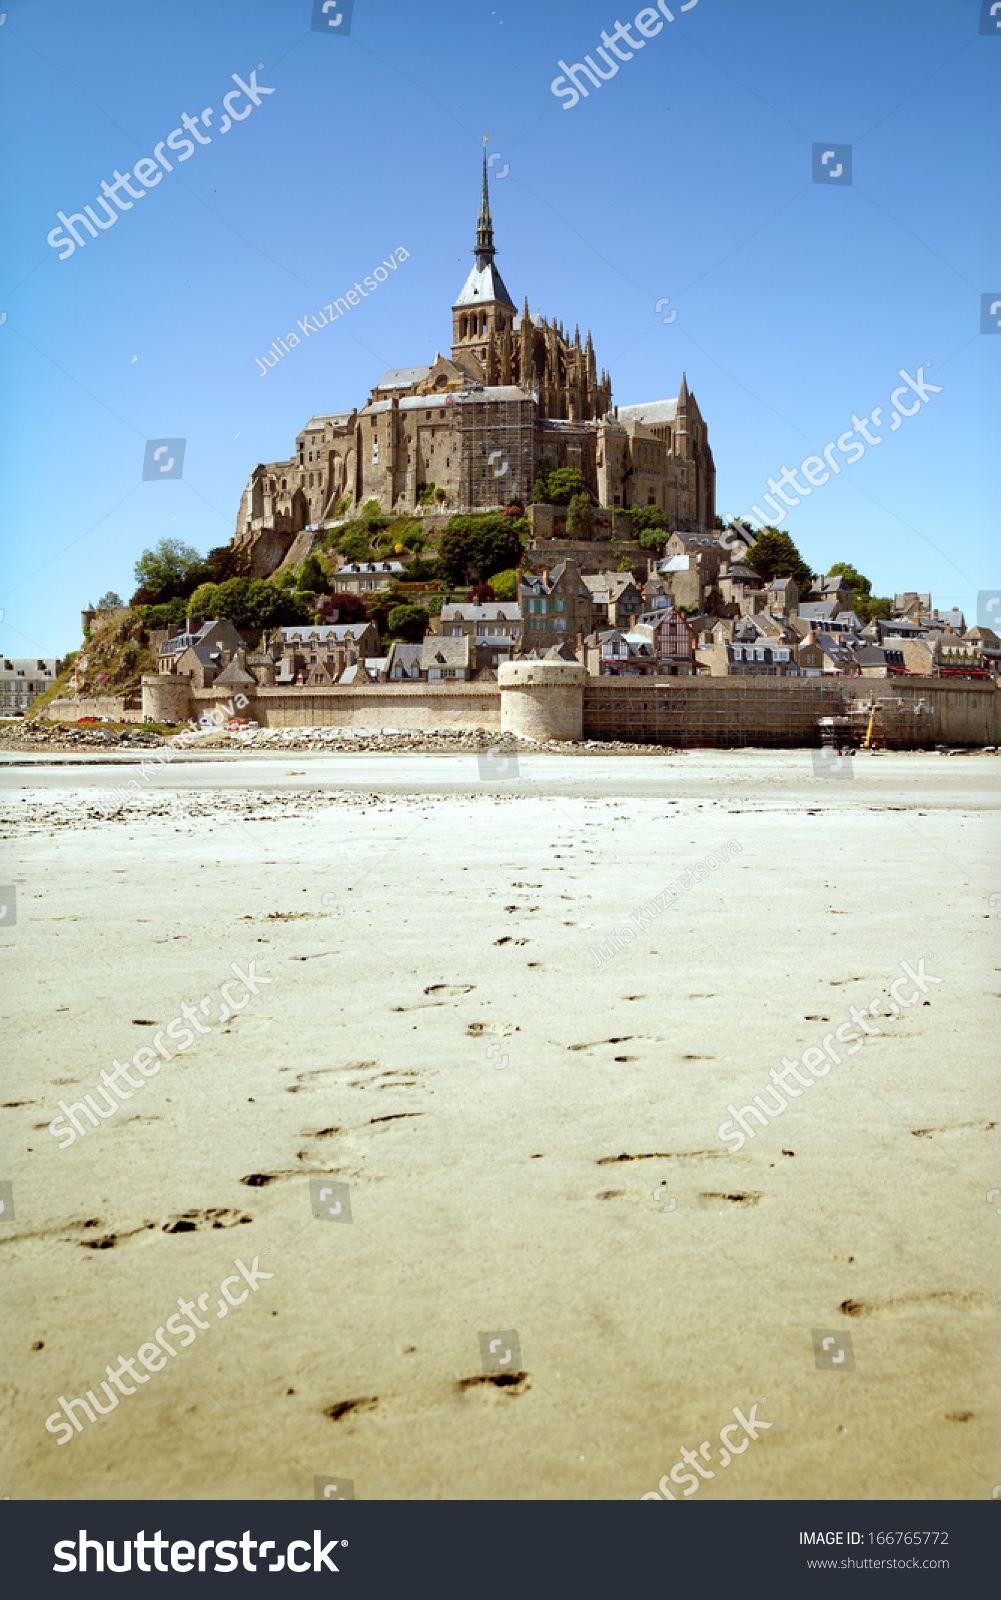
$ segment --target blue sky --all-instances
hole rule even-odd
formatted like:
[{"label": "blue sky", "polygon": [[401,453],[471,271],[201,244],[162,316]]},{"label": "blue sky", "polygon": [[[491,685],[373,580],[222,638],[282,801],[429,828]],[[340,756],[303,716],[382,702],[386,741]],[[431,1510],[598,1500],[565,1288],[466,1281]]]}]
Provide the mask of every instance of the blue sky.
[{"label": "blue sky", "polygon": [[[869,415],[918,366],[941,389],[783,521],[814,568],[849,559],[884,593],[918,588],[974,617],[976,589],[997,587],[998,343],[979,332],[981,294],[1001,290],[996,172],[1001,39],[979,36],[980,0],[700,0],[665,26],[588,99],[565,111],[549,83],[644,8],[597,0],[545,5],[356,0],[348,38],[311,30],[312,0],[216,0],[210,5],[9,2],[0,40],[4,148],[0,352],[4,376],[2,646],[6,654],[62,653],[79,643],[79,608],[112,587],[128,598],[141,549],[168,534],[204,550],[231,537],[243,486],[254,463],[286,457],[310,414],[361,405],[386,367],[427,362],[450,344],[450,308],[472,261],[482,133],[490,133],[497,263],[514,298],[591,332],[620,404],[676,395],[683,368],[710,427],[721,513],[742,513],[776,477]],[[76,213],[181,123],[211,106],[210,140],[67,260],[45,242],[59,212]],[[410,257],[359,305],[262,376],[254,357],[401,247]],[[142,482],[145,442],[161,436],[186,440],[183,480]],[[813,182],[812,144],[852,144],[852,185]],[[252,73],[274,92],[220,136],[223,95]]]}]

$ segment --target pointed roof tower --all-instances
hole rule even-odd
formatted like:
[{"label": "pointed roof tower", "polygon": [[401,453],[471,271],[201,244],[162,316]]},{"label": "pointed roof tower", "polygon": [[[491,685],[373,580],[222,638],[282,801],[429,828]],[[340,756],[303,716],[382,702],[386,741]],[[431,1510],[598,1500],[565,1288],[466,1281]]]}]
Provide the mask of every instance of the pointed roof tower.
[{"label": "pointed roof tower", "polygon": [[453,307],[482,306],[494,301],[515,311],[514,304],[494,264],[495,250],[489,199],[486,148],[488,136],[484,136],[481,202],[477,222],[476,242],[474,250],[475,263]]},{"label": "pointed roof tower", "polygon": [[679,407],[685,406],[689,398],[689,394],[687,384],[686,374],[683,372],[682,382],[678,397],[678,403]]},{"label": "pointed roof tower", "polygon": [[489,135],[483,138],[483,165],[481,202],[477,222],[477,231],[475,253],[492,259],[495,253],[492,224],[489,201],[486,147]]}]

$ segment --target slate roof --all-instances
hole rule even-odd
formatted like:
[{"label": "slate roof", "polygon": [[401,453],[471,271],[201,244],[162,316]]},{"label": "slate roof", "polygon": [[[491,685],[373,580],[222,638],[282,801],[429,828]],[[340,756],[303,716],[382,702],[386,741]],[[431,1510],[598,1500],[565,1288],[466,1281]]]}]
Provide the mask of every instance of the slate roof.
[{"label": "slate roof", "polygon": [[832,619],[837,614],[839,607],[839,602],[835,600],[803,603],[799,607],[799,618],[816,623]]},{"label": "slate roof", "polygon": [[404,571],[403,564],[397,560],[388,560],[380,562],[349,563],[337,568],[335,576],[355,574],[399,574]]},{"label": "slate roof", "polygon": [[448,603],[442,606],[441,620],[480,622],[498,621],[507,622],[518,622],[522,619],[520,605],[517,601],[507,602],[494,602],[477,605],[458,603]]},{"label": "slate roof", "polygon": [[392,369],[387,371],[376,386],[379,389],[405,388],[410,387],[426,378],[431,370],[430,366],[425,365],[399,369]]},{"label": "slate roof", "polygon": [[318,415],[311,418],[300,431],[301,435],[313,432],[322,432],[328,423],[336,427],[344,426],[348,421],[352,413],[348,411],[343,413]]},{"label": "slate roof", "polygon": [[445,667],[455,668],[468,667],[470,654],[469,649],[469,640],[465,635],[459,638],[427,635],[422,643],[421,660],[422,670]]},{"label": "slate roof", "polygon": [[478,305],[491,301],[499,301],[514,311],[516,307],[492,259],[484,259],[478,256],[457,299],[454,303],[454,307]]},{"label": "slate roof", "polygon": [[285,644],[306,643],[316,637],[319,643],[331,645],[356,642],[370,625],[367,620],[362,622],[315,625],[282,626],[275,632]]},{"label": "slate roof", "polygon": [[618,421],[635,421],[650,424],[673,422],[677,415],[677,399],[661,400],[629,406],[618,406]]}]

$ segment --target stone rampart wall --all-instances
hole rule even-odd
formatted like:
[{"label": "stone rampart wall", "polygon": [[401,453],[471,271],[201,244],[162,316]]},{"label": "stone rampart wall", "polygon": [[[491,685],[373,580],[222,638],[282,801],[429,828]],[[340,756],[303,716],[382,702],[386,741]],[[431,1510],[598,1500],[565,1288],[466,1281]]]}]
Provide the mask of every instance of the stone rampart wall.
[{"label": "stone rampart wall", "polygon": [[117,721],[138,722],[142,721],[142,712],[137,701],[120,696],[110,697],[94,698],[55,699],[42,709],[41,715],[44,719],[62,722],[74,722],[87,717],[112,717]]},{"label": "stone rampart wall", "polygon": [[[370,685],[359,690],[334,687],[327,689],[258,689],[247,708],[235,711],[235,715],[257,720],[262,727],[318,727],[322,726],[383,727],[426,730],[446,727],[500,730],[500,695],[496,685],[458,684],[436,691],[429,690],[427,685]],[[229,703],[231,695],[211,689],[193,691],[195,715]]]}]

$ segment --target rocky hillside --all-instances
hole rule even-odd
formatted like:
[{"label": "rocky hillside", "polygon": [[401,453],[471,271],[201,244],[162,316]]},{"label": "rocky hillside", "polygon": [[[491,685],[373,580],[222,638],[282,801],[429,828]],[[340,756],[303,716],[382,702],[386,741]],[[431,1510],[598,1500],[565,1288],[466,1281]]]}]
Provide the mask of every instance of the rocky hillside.
[{"label": "rocky hillside", "polygon": [[141,674],[156,671],[150,650],[148,629],[136,611],[101,622],[100,612],[72,663],[34,703],[28,715],[33,718],[44,717],[47,704],[54,698],[80,696],[139,696],[141,692]]}]

